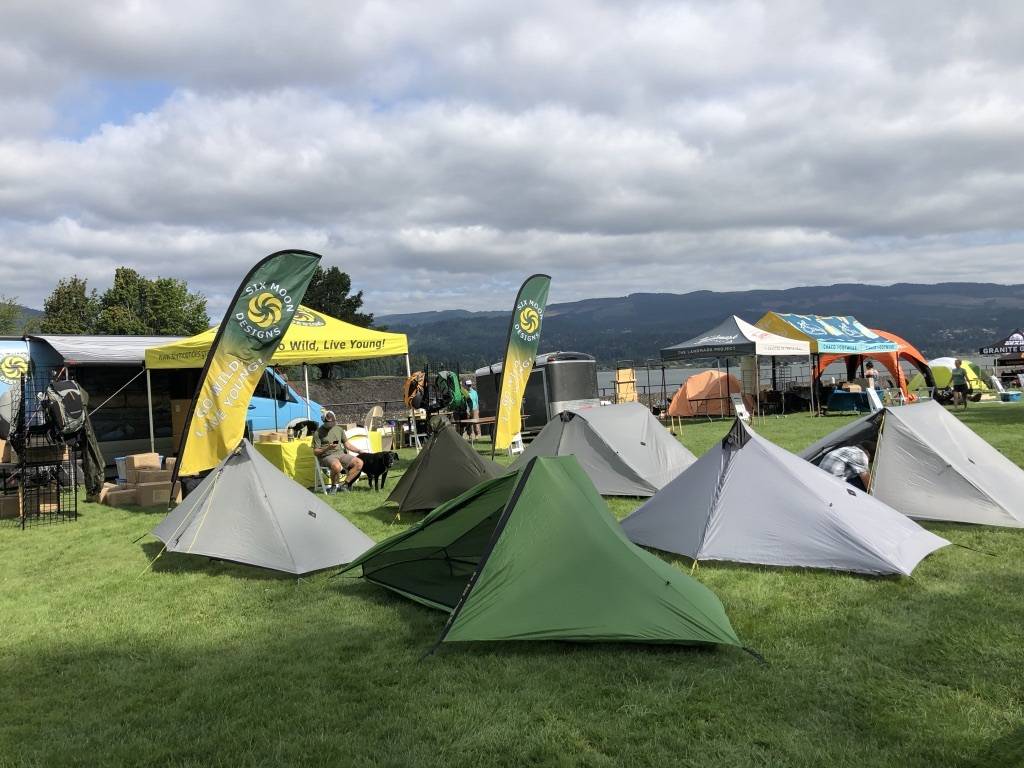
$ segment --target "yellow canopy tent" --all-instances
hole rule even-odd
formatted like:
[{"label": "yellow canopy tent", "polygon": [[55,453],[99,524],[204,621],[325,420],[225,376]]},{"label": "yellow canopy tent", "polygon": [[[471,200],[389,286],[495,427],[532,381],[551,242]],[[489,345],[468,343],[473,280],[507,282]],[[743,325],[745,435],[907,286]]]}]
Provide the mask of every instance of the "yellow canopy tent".
[{"label": "yellow canopy tent", "polygon": [[[405,355],[409,352],[406,334],[383,332],[350,324],[300,305],[275,353],[270,361],[272,365],[294,366],[305,363],[322,364],[379,357]],[[198,335],[147,349],[145,353],[146,367],[150,369],[174,369],[200,367],[204,365],[219,327],[213,326]]]},{"label": "yellow canopy tent", "polygon": [[[364,359],[404,355],[407,375],[411,375],[407,335],[400,333],[390,333],[356,326],[300,305],[269,364],[285,366],[303,365],[308,416],[309,385],[306,364],[325,364]],[[219,327],[214,326],[199,334],[146,349],[147,390],[150,389],[149,370],[161,369],[199,368],[204,365]],[[150,395],[150,429],[151,447],[154,442],[152,407],[152,400]]]}]

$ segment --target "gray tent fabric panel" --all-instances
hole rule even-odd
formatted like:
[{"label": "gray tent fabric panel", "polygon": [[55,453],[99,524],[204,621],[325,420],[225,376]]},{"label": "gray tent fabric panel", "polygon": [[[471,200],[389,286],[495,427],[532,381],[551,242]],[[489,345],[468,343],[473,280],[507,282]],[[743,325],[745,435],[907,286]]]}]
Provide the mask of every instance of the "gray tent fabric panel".
[{"label": "gray tent fabric panel", "polygon": [[516,471],[536,456],[574,455],[602,495],[651,496],[694,462],[696,458],[655,419],[647,408],[636,402],[566,411],[548,423],[511,467]]},{"label": "gray tent fabric panel", "polygon": [[560,414],[550,420],[525,448],[524,452],[508,466],[508,472],[516,472],[522,469],[536,456],[544,456],[548,457],[562,455],[562,444],[565,428],[570,421],[576,419],[576,412],[568,411]]},{"label": "gray tent fabric panel", "polygon": [[242,445],[207,476],[197,488],[153,530],[153,535],[165,542],[168,551],[189,553],[297,574],[334,567],[353,560],[373,545],[373,541],[322,500],[282,473],[254,449],[246,440]]},{"label": "gray tent fabric panel", "polygon": [[[748,438],[742,446],[721,443],[624,521],[623,527],[631,538],[650,509],[659,513],[643,527],[643,543],[696,558],[784,566],[814,567],[873,574],[910,574],[924,556],[948,543],[875,499],[762,438],[737,421],[736,425]],[[679,511],[675,517],[668,514],[673,506]],[[668,545],[682,542],[681,549]]]},{"label": "gray tent fabric panel", "polygon": [[646,407],[637,403],[624,403],[617,405],[581,410],[580,414],[606,443],[612,447],[625,464],[631,468],[656,491],[663,487],[696,460],[695,456],[678,441],[651,413]]},{"label": "gray tent fabric panel", "polygon": [[876,464],[875,495],[910,516],[918,518],[1024,528],[1024,473],[1021,469],[939,404],[929,401],[924,403],[888,409]]},{"label": "gray tent fabric panel", "polygon": [[692,559],[699,559],[704,534],[723,470],[726,454],[719,442],[706,452],[690,467],[621,522],[621,526],[629,539],[637,544],[686,556]]},{"label": "gray tent fabric panel", "polygon": [[866,440],[873,441],[877,439],[886,408],[879,412],[868,414],[836,430],[800,452],[799,456],[817,466],[828,452],[840,446],[853,445]]},{"label": "gray tent fabric panel", "polygon": [[776,565],[812,567],[875,574],[910,574],[924,556],[947,543],[879,501],[757,436],[740,452],[727,478],[703,546],[702,557]]},{"label": "gray tent fabric panel", "polygon": [[601,495],[641,496],[652,496],[657,489],[624,460],[601,435],[597,434],[589,423],[578,416],[565,425],[561,442],[560,455],[574,455],[584,471],[591,479]]}]

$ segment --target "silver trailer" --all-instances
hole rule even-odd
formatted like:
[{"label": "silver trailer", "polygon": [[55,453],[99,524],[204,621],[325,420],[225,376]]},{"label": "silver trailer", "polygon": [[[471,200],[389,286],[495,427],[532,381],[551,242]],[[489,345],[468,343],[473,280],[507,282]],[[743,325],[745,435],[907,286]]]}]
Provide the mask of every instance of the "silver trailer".
[{"label": "silver trailer", "polygon": [[[567,409],[599,405],[597,373],[597,364],[593,356],[577,352],[555,352],[537,355],[524,395],[524,428],[528,430],[540,430],[554,416]],[[480,416],[485,417],[495,416],[502,368],[501,362],[475,370],[475,375],[480,401]]]}]

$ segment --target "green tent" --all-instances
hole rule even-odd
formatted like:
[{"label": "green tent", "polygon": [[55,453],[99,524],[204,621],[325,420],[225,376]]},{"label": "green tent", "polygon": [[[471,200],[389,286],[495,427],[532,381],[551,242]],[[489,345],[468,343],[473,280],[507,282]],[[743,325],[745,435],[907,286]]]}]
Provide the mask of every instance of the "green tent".
[{"label": "green tent", "polygon": [[440,422],[430,440],[399,480],[386,501],[399,504],[399,513],[421,510],[431,510],[463,493],[484,480],[496,477],[505,470],[499,465],[482,457],[448,424]]},{"label": "green tent", "polygon": [[741,645],[718,599],[710,590],[663,561],[629,542],[574,456],[533,458],[520,472],[484,482],[432,512],[416,525],[378,544],[343,570],[361,567],[363,577],[425,605],[451,612],[439,641],[530,640],[609,641]]}]

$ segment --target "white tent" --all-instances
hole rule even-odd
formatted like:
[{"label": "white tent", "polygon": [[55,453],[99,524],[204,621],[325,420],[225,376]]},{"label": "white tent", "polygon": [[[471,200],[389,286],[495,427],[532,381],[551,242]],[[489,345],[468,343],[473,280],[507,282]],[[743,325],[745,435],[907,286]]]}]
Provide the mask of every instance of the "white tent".
[{"label": "white tent", "polygon": [[872,495],[913,518],[1024,528],[1024,471],[933,400],[916,404],[892,408],[861,418],[832,433],[799,454],[815,465],[833,448],[866,440],[878,440],[873,465]]},{"label": "white tent", "polygon": [[695,457],[658,422],[646,407],[637,403],[623,403],[615,405],[564,411],[547,424],[510,468],[513,472],[524,466],[535,456],[574,455],[602,495],[651,496],[695,461]]},{"label": "white tent", "polygon": [[226,457],[151,533],[165,543],[167,551],[189,553],[297,574],[302,574],[351,562],[375,544],[371,539],[318,497],[282,473],[243,439],[238,449]]},{"label": "white tent", "polygon": [[725,439],[621,523],[631,541],[698,560],[718,560],[779,566],[794,566],[831,569],[872,574],[910,574],[923,557],[948,543],[871,496],[811,466],[806,461],[758,436],[738,419]]}]

